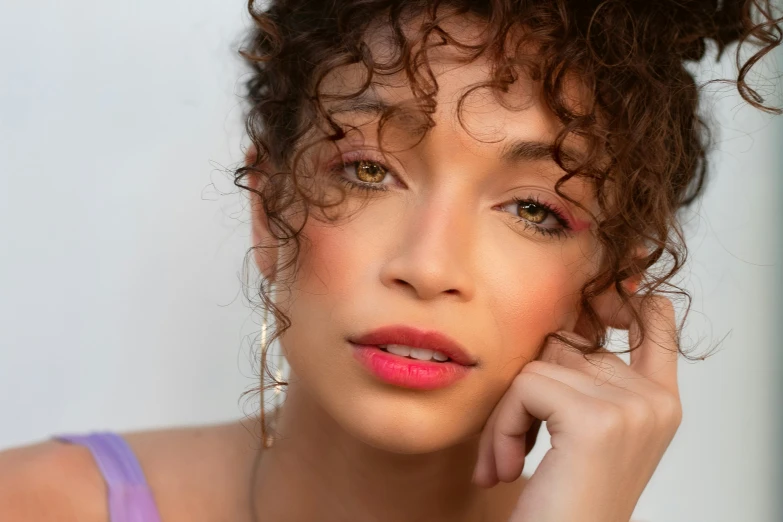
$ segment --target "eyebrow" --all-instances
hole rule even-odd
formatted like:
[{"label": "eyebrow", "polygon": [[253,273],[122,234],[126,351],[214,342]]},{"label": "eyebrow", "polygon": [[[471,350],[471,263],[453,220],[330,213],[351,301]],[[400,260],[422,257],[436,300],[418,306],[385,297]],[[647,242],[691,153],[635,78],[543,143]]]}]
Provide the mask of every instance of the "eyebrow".
[{"label": "eyebrow", "polygon": [[[505,163],[513,165],[520,162],[549,161],[554,162],[554,143],[532,140],[515,140],[504,145],[499,158]],[[330,105],[327,111],[329,115],[342,113],[368,114],[372,115],[381,113],[393,105],[382,99],[374,92],[367,90],[352,98],[338,101]],[[560,156],[564,162],[575,162],[582,156],[579,151],[571,147],[561,146]]]},{"label": "eyebrow", "polygon": [[[516,140],[508,143],[504,146],[500,157],[504,162],[512,164],[524,161],[538,161],[545,160],[554,161],[554,144],[546,142],[531,140]],[[576,162],[581,155],[579,151],[569,147],[561,146],[560,153],[562,160],[566,162]]]},{"label": "eyebrow", "polygon": [[393,106],[377,96],[377,94],[368,90],[366,90],[359,95],[346,99],[340,99],[333,103],[330,103],[327,112],[330,115],[348,112],[354,113],[377,114]]}]

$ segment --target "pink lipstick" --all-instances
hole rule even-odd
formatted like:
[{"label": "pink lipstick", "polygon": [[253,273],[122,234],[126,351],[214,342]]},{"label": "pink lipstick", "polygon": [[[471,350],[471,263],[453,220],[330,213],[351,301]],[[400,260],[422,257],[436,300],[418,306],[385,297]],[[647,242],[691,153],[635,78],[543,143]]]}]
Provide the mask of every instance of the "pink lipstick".
[{"label": "pink lipstick", "polygon": [[[477,363],[476,359],[468,354],[457,342],[436,331],[418,329],[400,325],[381,328],[360,336],[349,339],[355,357],[368,371],[379,379],[390,384],[411,389],[430,390],[446,387],[466,376]],[[393,350],[396,354],[386,350]]]}]

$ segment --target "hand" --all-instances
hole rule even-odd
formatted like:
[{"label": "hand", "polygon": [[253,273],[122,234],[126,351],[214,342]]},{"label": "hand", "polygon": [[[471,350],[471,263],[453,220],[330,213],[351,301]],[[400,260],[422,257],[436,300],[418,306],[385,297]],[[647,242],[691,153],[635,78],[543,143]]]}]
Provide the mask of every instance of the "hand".
[{"label": "hand", "polygon": [[[527,432],[537,420],[546,421],[552,446],[524,488],[509,522],[628,522],[641,495],[680,424],[682,413],[677,381],[677,350],[675,317],[671,301],[655,295],[640,311],[647,333],[644,343],[631,353],[630,366],[606,349],[587,356],[556,340],[546,344],[537,360],[529,362],[517,376],[490,416],[481,435],[474,483],[489,488],[501,481],[512,482],[522,474],[526,452],[525,441]],[[637,324],[616,325],[629,328],[629,342],[636,343],[639,335]],[[563,336],[576,337],[573,332],[563,332]],[[638,299],[632,305],[640,307]]]}]

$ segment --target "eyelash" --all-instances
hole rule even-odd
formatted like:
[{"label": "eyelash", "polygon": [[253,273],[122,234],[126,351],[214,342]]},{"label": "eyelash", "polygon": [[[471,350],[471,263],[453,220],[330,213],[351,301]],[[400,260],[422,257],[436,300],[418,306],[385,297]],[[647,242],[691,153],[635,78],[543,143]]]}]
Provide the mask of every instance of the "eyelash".
[{"label": "eyelash", "polygon": [[[532,203],[541,208],[554,217],[563,228],[552,228],[542,227],[522,218],[513,218],[518,222],[522,224],[525,228],[552,238],[561,239],[570,235],[571,227],[568,220],[561,211],[545,202],[541,202],[537,196],[526,198],[513,197],[512,201],[517,204]],[[330,173],[334,174],[338,180],[352,190],[356,189],[365,192],[385,192],[390,189],[383,187],[379,187],[375,184],[371,184],[352,181],[341,175],[341,171],[350,166],[354,166],[361,161],[372,162],[382,167],[386,172],[394,174],[393,170],[389,168],[381,161],[355,153],[349,155],[353,158],[349,162],[342,159],[329,168]]]}]

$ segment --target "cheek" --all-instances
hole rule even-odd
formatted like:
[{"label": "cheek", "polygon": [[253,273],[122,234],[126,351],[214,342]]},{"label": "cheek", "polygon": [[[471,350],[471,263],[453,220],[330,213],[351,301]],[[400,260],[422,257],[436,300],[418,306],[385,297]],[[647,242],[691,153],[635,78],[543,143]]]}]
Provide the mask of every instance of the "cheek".
[{"label": "cheek", "polygon": [[574,271],[560,262],[553,262],[553,256],[544,254],[539,256],[528,256],[525,263],[519,263],[504,272],[498,272],[506,276],[493,280],[493,288],[487,292],[491,302],[491,307],[500,323],[504,325],[532,326],[537,325],[536,329],[548,329],[552,330],[566,327],[571,322],[579,291],[585,279],[579,276],[580,271]]},{"label": "cheek", "polygon": [[356,285],[361,279],[365,285],[371,282],[363,272],[376,264],[382,246],[378,244],[378,234],[370,227],[337,226],[315,222],[307,225],[303,231],[309,239],[300,256],[300,273],[297,278],[299,289],[312,294],[302,298],[334,302],[349,297],[351,290],[356,291]]},{"label": "cheek", "polygon": [[539,245],[520,243],[512,256],[506,249],[503,256],[491,256],[502,261],[492,263],[493,270],[486,280],[487,308],[492,316],[490,338],[496,339],[497,353],[493,359],[499,381],[506,383],[528,362],[536,358],[548,333],[560,330],[572,330],[577,320],[577,305],[581,288],[590,275],[594,262],[584,254],[590,245],[575,240],[564,244],[559,248],[553,245]]},{"label": "cheek", "polygon": [[[365,240],[361,227],[350,228],[323,224],[310,219],[302,231],[307,240],[302,242],[302,247],[297,260],[298,270],[291,288],[292,294],[283,308],[292,323],[282,338],[286,339],[286,353],[292,348],[303,346],[310,350],[318,349],[319,344],[314,343],[315,338],[323,340],[330,334],[340,335],[333,341],[340,342],[347,333],[341,311],[356,298],[357,291],[367,286],[368,280],[361,270],[370,268],[362,260],[379,255],[373,252],[372,240]],[[330,354],[325,352],[319,355],[329,358]],[[287,355],[299,358],[297,353]],[[293,359],[290,364],[295,368]],[[308,352],[307,357],[314,355]]]}]

